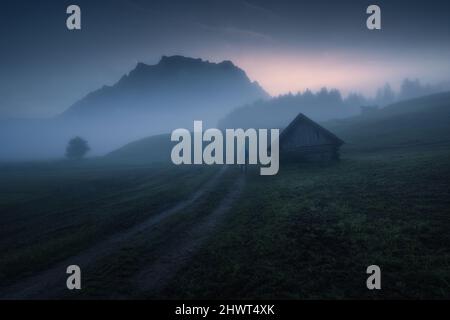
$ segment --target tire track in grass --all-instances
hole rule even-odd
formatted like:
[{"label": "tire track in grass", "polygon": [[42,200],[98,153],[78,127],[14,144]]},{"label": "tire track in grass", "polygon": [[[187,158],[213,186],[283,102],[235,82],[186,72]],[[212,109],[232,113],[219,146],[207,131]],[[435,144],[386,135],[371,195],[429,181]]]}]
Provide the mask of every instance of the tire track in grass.
[{"label": "tire track in grass", "polygon": [[155,262],[147,266],[139,272],[134,281],[137,288],[143,295],[153,298],[157,298],[157,294],[161,292],[178,271],[190,261],[193,256],[214,231],[222,221],[228,211],[230,210],[241,194],[245,183],[245,175],[240,175],[233,185],[229,193],[225,195],[214,210],[208,215],[203,218],[195,225],[176,238],[166,245],[158,249],[157,253],[159,257]]},{"label": "tire track in grass", "polygon": [[82,270],[93,264],[97,261],[113,252],[130,238],[139,233],[158,224],[165,219],[173,215],[191,205],[200,199],[204,194],[213,189],[219,182],[227,167],[225,166],[198,190],[193,193],[188,199],[180,202],[174,206],[150,217],[146,220],[126,230],[114,234],[104,240],[99,242],[88,249],[78,254],[59,263],[47,270],[31,276],[0,291],[0,299],[10,300],[25,299],[49,299],[61,297],[63,292],[67,290],[66,285],[67,274],[65,269],[70,265],[78,265]]}]

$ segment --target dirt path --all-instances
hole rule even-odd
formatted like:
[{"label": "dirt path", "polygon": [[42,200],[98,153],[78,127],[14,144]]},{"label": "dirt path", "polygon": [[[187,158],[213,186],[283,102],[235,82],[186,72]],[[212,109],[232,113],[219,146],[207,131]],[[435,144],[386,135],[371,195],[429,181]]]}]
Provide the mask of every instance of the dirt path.
[{"label": "dirt path", "polygon": [[242,174],[235,182],[230,191],[212,212],[201,220],[193,227],[187,230],[182,234],[167,245],[158,249],[159,259],[149,265],[137,275],[134,281],[138,290],[148,296],[157,298],[157,294],[166,286],[180,268],[186,265],[208,237],[212,234],[216,226],[221,222],[225,215],[231,208],[240,195],[244,185],[245,179]]},{"label": "dirt path", "polygon": [[47,270],[27,278],[5,289],[2,289],[0,293],[0,299],[47,299],[58,298],[66,290],[66,278],[67,280],[66,268],[70,265],[78,265],[82,270],[93,264],[100,259],[108,255],[133,236],[150,228],[165,219],[173,215],[196,202],[209,191],[213,189],[220,182],[220,178],[226,170],[224,166],[217,174],[186,200],[180,202],[173,207],[152,216],[143,222],[124,231],[114,234],[105,240],[99,242],[93,246],[77,255],[67,259],[59,263]]}]

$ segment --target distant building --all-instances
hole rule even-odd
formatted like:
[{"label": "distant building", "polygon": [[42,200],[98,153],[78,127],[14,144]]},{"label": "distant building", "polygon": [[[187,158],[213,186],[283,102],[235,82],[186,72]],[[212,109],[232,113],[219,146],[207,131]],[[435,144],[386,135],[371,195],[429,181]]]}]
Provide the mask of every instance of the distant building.
[{"label": "distant building", "polygon": [[282,132],[280,135],[280,155],[283,159],[306,160],[310,160],[314,161],[319,160],[324,160],[326,161],[339,159],[339,148],[344,142],[332,133],[307,117],[300,113]]}]

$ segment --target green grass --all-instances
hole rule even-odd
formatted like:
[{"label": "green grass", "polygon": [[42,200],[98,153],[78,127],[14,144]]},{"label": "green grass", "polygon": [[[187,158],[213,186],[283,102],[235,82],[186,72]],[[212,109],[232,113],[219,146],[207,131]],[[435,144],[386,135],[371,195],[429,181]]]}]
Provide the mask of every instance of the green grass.
[{"label": "green grass", "polygon": [[168,166],[137,167],[123,166],[104,166],[95,162],[80,164],[60,163],[12,165],[0,167],[0,204],[1,208],[0,261],[0,283],[5,285],[32,273],[38,272],[65,258],[69,257],[99,241],[111,234],[127,228],[160,211],[186,198],[211,176],[217,170],[213,168],[192,168]]},{"label": "green grass", "polygon": [[[78,298],[89,299],[110,297],[144,298],[146,293],[136,290],[136,276],[141,269],[157,260],[163,248],[177,240],[182,234],[191,228],[215,208],[217,204],[230,189],[239,171],[230,167],[221,179],[220,183],[204,195],[200,200],[168,218],[149,230],[134,236],[114,252],[98,261],[86,270],[84,279],[85,289],[77,293],[70,292],[64,297],[74,299]],[[159,298],[152,295],[151,298]]]},{"label": "green grass", "polygon": [[[139,234],[83,272],[84,289],[70,298],[134,297],[139,298],[243,298],[307,299],[320,298],[450,298],[450,151],[448,146],[428,146],[360,152],[344,149],[342,161],[333,165],[291,164],[282,166],[277,176],[259,176],[258,170],[249,171],[244,193],[219,229],[196,254],[192,262],[180,271],[162,294],[156,297],[136,290],[135,278],[139,271],[157,258],[161,248],[213,210],[231,185],[236,172],[230,171],[218,186],[199,201],[163,222],[148,233]],[[152,166],[148,167],[101,165],[95,162],[84,165],[58,164],[36,164],[3,166],[0,171],[1,234],[0,247],[0,280],[7,284],[44,269],[91,246],[110,234],[124,229],[185,198],[213,175],[217,168]],[[366,290],[366,267],[372,264],[380,265],[382,272],[382,291]]]},{"label": "green grass", "polygon": [[[262,177],[255,174],[249,177],[245,195],[221,229],[188,267],[181,271],[167,289],[164,298],[223,298],[244,299],[265,298],[286,299],[341,298],[450,298],[450,161],[450,151],[445,148],[441,150],[434,149],[350,154],[335,166],[293,165],[285,166],[276,177]],[[366,290],[366,267],[373,264],[380,265],[382,272],[382,290],[378,292]]]},{"label": "green grass", "polygon": [[[450,148],[448,139],[450,132],[448,93],[413,100],[391,106],[370,117],[357,117],[325,125],[348,143],[342,149],[342,161],[333,165],[283,163],[277,176],[260,176],[258,169],[248,172],[244,194],[227,215],[225,220],[188,265],[182,268],[161,295],[156,297],[136,290],[135,277],[144,268],[158,258],[160,250],[214,209],[232,185],[236,172],[228,172],[219,185],[196,203],[165,220],[150,231],[135,235],[127,242],[83,271],[83,290],[70,297],[77,298],[127,297],[147,298],[320,299],[367,298],[371,299],[412,298],[450,299]],[[217,168],[190,166],[144,165],[168,157],[170,146],[166,136],[156,136],[130,144],[104,158],[80,163],[58,162],[0,165],[0,286],[6,286],[88,248],[112,234],[137,224],[154,214],[185,199],[216,172]],[[382,291],[369,291],[366,287],[366,267],[373,264],[380,265],[382,272]],[[159,150],[159,154],[150,152],[152,146]]]}]

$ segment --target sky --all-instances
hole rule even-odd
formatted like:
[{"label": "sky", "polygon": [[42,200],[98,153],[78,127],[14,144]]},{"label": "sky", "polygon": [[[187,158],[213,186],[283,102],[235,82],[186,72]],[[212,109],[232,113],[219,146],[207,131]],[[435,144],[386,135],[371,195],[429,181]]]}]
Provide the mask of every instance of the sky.
[{"label": "sky", "polygon": [[[336,1],[294,1],[274,0],[270,1],[240,0],[215,1],[73,0],[49,0],[45,1],[1,0],[0,12],[0,117],[50,117],[62,112],[88,93],[105,85],[112,85],[141,62],[155,65],[163,55],[179,54],[218,62],[230,59],[273,96],[310,89],[317,90],[324,86],[338,88],[345,93],[356,92],[373,95],[376,89],[388,81],[396,88],[404,78],[420,78],[423,82],[436,83],[449,80],[450,68],[450,1],[405,1],[401,0],[375,1],[344,0]],[[80,5],[82,13],[82,31],[69,31],[66,27],[66,8],[71,4]],[[382,30],[368,30],[366,26],[366,9],[371,3],[381,7]]]}]

